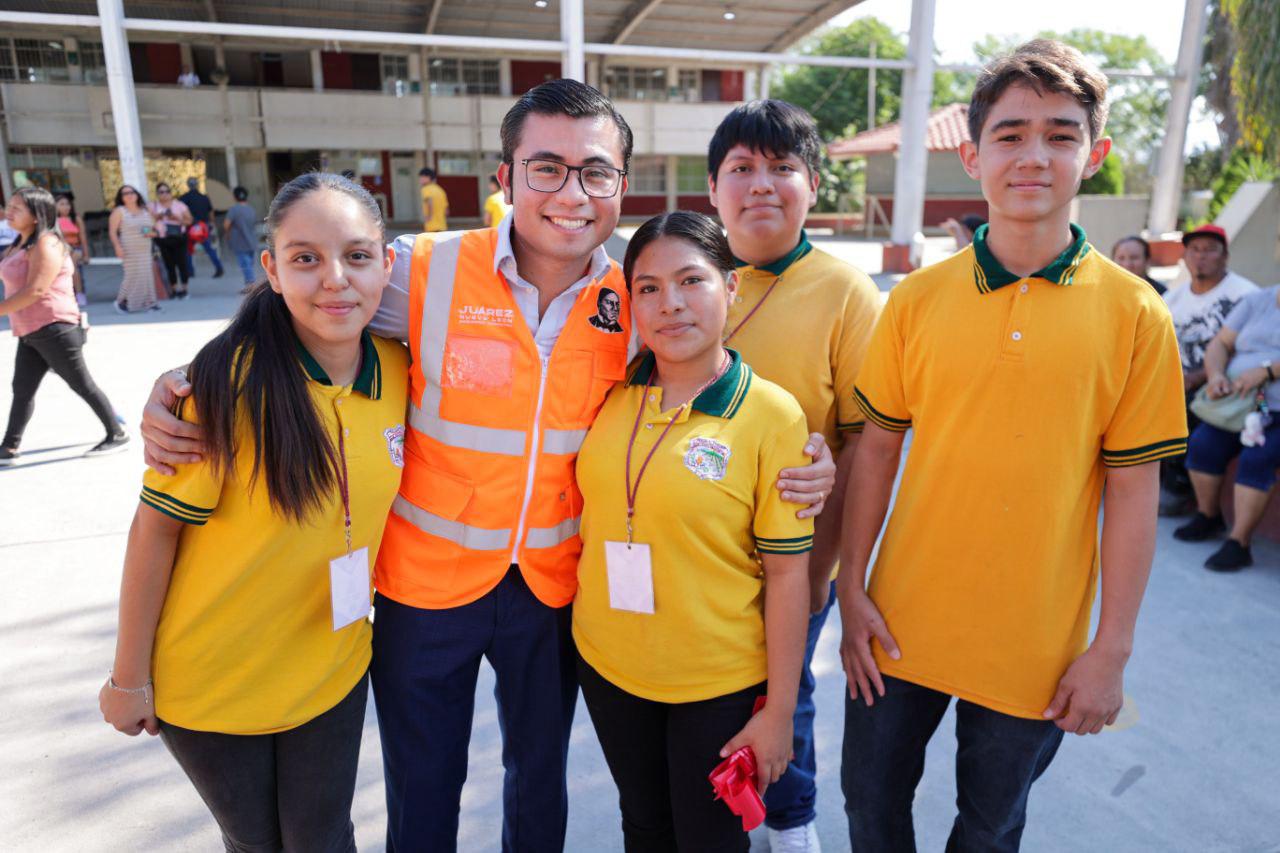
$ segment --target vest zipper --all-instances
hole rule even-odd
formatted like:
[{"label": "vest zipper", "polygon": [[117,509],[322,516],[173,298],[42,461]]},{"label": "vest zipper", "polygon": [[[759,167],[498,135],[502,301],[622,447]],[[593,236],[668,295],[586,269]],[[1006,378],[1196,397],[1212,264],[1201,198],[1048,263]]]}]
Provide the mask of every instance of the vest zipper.
[{"label": "vest zipper", "polygon": [[541,419],[547,376],[549,357],[540,357],[541,373],[533,426],[526,488],[522,504],[512,552],[511,563],[519,564],[519,549],[525,530],[528,509],[533,492],[538,454],[540,446],[541,431]]}]

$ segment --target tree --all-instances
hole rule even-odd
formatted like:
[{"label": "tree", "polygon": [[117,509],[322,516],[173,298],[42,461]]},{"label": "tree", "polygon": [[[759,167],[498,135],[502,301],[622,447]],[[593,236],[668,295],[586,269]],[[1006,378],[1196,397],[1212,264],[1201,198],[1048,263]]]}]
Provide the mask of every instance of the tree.
[{"label": "tree", "polygon": [[1280,171],[1275,164],[1259,154],[1248,150],[1246,146],[1239,146],[1232,151],[1220,173],[1211,186],[1213,193],[1208,212],[1208,221],[1214,221],[1218,215],[1242,184],[1253,181],[1264,181],[1271,182],[1280,178]]},{"label": "tree", "polygon": [[1082,182],[1080,193],[1094,195],[1123,195],[1125,188],[1125,176],[1123,164],[1115,154],[1109,154],[1104,160],[1100,169],[1091,177]]},{"label": "tree", "polygon": [[1239,144],[1241,131],[1237,115],[1238,108],[1231,80],[1232,61],[1235,53],[1234,33],[1230,18],[1226,13],[1220,0],[1214,0],[1211,4],[1208,30],[1206,38],[1203,64],[1198,92],[1215,113],[1221,151],[1231,151]]},{"label": "tree", "polygon": [[1275,162],[1280,162],[1280,52],[1276,49],[1280,41],[1280,3],[1275,0],[1221,0],[1222,6],[1232,24],[1235,48],[1231,71],[1231,88],[1237,100],[1237,112],[1243,140],[1248,147]]},{"label": "tree", "polygon": [[[818,66],[796,66],[785,72],[773,90],[773,96],[805,108],[814,115],[823,138],[828,142],[867,128],[868,70]],[[801,53],[831,56],[868,56],[873,43],[879,58],[902,59],[907,55],[904,43],[887,25],[874,17],[856,19],[843,28],[830,28],[819,32],[802,46]],[[900,105],[901,72],[880,70],[876,74],[876,125],[893,120],[897,116]]]},{"label": "tree", "polygon": [[[1149,182],[1148,166],[1162,138],[1169,97],[1168,87],[1160,82],[1138,78],[1111,79],[1108,96],[1110,111],[1106,133],[1113,138],[1113,152],[1124,163],[1126,180],[1131,184],[1144,185]],[[1102,67],[1163,73],[1168,71],[1167,63],[1145,36],[1126,36],[1093,29],[1080,28],[1061,33],[1043,30],[1038,37],[1055,39],[1075,47]],[[1022,41],[988,36],[974,45],[974,53],[984,63],[998,56],[1011,52]]]}]

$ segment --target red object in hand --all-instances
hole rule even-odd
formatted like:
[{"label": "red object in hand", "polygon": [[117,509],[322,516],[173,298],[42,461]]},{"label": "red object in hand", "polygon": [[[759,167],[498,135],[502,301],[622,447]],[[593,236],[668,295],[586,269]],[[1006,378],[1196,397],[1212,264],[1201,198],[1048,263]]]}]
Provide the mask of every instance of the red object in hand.
[{"label": "red object in hand", "polygon": [[[744,831],[749,832],[761,824],[766,817],[766,810],[757,789],[757,768],[754,753],[750,747],[743,747],[733,753],[716,767],[709,775],[716,799],[723,800],[734,815],[741,816]],[[752,715],[764,708],[766,697],[758,697]]]}]

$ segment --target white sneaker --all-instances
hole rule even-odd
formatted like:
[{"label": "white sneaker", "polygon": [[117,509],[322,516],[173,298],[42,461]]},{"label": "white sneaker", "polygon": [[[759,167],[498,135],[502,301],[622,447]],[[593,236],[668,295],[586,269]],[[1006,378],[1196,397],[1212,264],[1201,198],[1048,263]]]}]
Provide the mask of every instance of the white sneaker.
[{"label": "white sneaker", "polygon": [[804,825],[783,830],[775,830],[771,828],[768,831],[771,853],[821,853],[821,848],[816,829],[815,822],[812,821]]}]

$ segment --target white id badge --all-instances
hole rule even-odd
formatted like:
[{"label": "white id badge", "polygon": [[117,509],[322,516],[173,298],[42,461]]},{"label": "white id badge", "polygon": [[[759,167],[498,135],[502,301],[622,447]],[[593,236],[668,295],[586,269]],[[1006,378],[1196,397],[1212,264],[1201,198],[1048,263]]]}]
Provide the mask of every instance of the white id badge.
[{"label": "white id badge", "polygon": [[333,630],[337,631],[369,615],[371,609],[369,564],[367,547],[363,547],[347,555],[331,560],[330,571]]},{"label": "white id badge", "polygon": [[605,541],[605,549],[610,605],[614,609],[646,614],[654,614],[654,596],[650,549],[648,544]]}]

